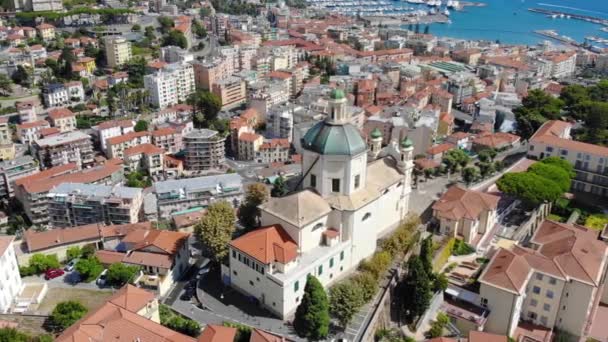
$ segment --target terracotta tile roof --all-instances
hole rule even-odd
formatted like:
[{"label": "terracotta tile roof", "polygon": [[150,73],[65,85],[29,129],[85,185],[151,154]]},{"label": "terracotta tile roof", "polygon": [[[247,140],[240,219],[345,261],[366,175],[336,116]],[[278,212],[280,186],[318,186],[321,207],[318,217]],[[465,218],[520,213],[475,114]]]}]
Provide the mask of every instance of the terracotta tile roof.
[{"label": "terracotta tile roof", "polygon": [[253,108],[249,108],[247,109],[239,116],[245,119],[250,120],[254,119],[260,114],[257,109]]},{"label": "terracotta tile roof", "polygon": [[145,144],[140,144],[138,145],[124,150],[124,154],[126,157],[138,154],[144,154],[149,155],[162,154],[166,151],[164,149],[156,146],[152,144],[147,143]]},{"label": "terracotta tile roof", "polygon": [[455,145],[450,143],[443,143],[434,146],[430,148],[426,151],[426,153],[431,155],[435,155],[446,152],[450,150],[455,148]]},{"label": "terracotta tile roof", "polygon": [[153,69],[155,69],[159,70],[164,68],[167,64],[166,62],[158,60],[154,60],[156,61],[151,61],[147,63],[147,66]]},{"label": "terracotta tile roof", "polygon": [[109,265],[122,262],[125,255],[125,253],[118,252],[106,250],[99,250],[95,252],[95,257],[97,257],[100,262],[105,265]]},{"label": "terracotta tile roof", "polygon": [[[63,172],[57,175],[49,174],[41,175],[44,171],[36,174],[19,179],[17,185],[23,186],[25,191],[29,193],[36,193],[47,192],[55,186],[65,182],[78,183],[95,183],[122,170],[122,165],[114,163],[107,163],[93,168],[92,168],[70,173]],[[60,166],[45,171],[52,170],[62,167]]]},{"label": "terracotta tile roof", "polygon": [[57,246],[90,240],[98,239],[101,237],[99,225],[95,224],[63,229],[55,229],[39,232],[32,229],[28,230],[24,233],[24,239],[28,247],[29,252],[33,252],[46,249]]},{"label": "terracotta tile roof", "polygon": [[285,338],[259,329],[253,329],[251,333],[250,339],[249,342],[284,342],[288,341]]},{"label": "terracotta tile roof", "polygon": [[593,284],[598,286],[602,271],[602,265],[605,259],[608,248],[605,243],[597,239],[597,232],[578,225],[571,225],[545,220],[537,230],[531,241],[541,246],[537,251],[542,255],[553,260],[568,277],[574,278],[580,281]]},{"label": "terracotta tile roof", "polygon": [[173,255],[177,253],[177,252],[187,240],[190,234],[180,232],[156,230],[144,231],[139,230],[127,234],[122,241],[136,244],[131,250],[137,250],[144,249],[151,246],[154,246],[168,254]]},{"label": "terracotta tile roof", "polygon": [[295,242],[283,228],[282,226],[277,224],[252,231],[234,240],[230,243],[233,248],[237,249],[264,264],[269,264],[275,262],[279,262],[285,264],[293,260],[297,257],[297,245]]},{"label": "terracotta tile roof", "polygon": [[75,162],[62,165],[44,170],[35,174],[20,178],[15,181],[15,185],[19,186],[23,185],[27,187],[29,183],[36,182],[50,178],[58,176],[78,170],[78,166]]},{"label": "terracotta tile roof", "polygon": [[605,243],[597,239],[597,232],[575,225],[570,225],[547,220],[540,225],[531,242],[540,246],[537,250],[526,249],[515,245],[512,250],[500,249],[494,257],[480,278],[482,282],[514,292],[522,293],[528,274],[533,271],[539,271],[561,279],[570,280],[574,279],[593,286],[599,286],[604,261],[607,255],[608,248]]},{"label": "terracotta tile roof", "polygon": [[56,127],[50,127],[46,128],[43,128],[38,131],[38,132],[42,137],[46,137],[57,134],[59,134],[62,132]]},{"label": "terracotta tile roof", "polygon": [[467,138],[471,136],[471,134],[466,132],[462,132],[458,131],[460,132],[455,132],[449,136],[448,135],[448,139],[459,140],[461,140]]},{"label": "terracotta tile roof", "polygon": [[208,324],[198,339],[198,342],[217,342],[234,341],[236,336],[237,330],[236,328],[220,326],[216,325]]},{"label": "terracotta tile roof", "polygon": [[493,257],[481,276],[480,281],[496,286],[511,292],[520,293],[523,291],[526,281],[531,270],[525,259],[519,256],[511,251],[501,248]]},{"label": "terracotta tile roof", "polygon": [[151,132],[152,134],[152,136],[157,137],[175,134],[176,132],[176,130],[174,128],[170,127],[166,127],[164,128],[160,128],[155,130]]},{"label": "terracotta tile roof", "polygon": [[544,123],[530,139],[530,143],[540,143],[572,151],[582,152],[592,154],[599,156],[608,156],[608,147],[601,146],[577,141],[565,138],[563,138],[566,131],[572,124],[562,121],[554,120]]},{"label": "terracotta tile roof", "polygon": [[40,30],[47,29],[56,28],[52,25],[47,23],[42,23],[44,24],[41,24],[37,26],[35,27]]},{"label": "terracotta tile roof", "polygon": [[261,145],[259,149],[270,149],[280,147],[285,148],[289,148],[290,144],[288,139],[271,139]]},{"label": "terracotta tile roof", "polygon": [[97,125],[97,128],[101,130],[103,129],[107,129],[115,127],[120,127],[124,128],[133,127],[135,123],[131,120],[109,120],[111,121],[106,121],[101,123]]},{"label": "terracotta tile roof", "polygon": [[173,258],[171,255],[138,251],[132,251],[125,254],[122,260],[123,263],[146,266],[158,267],[167,269],[170,268],[173,262]]},{"label": "terracotta tile roof", "polygon": [[196,342],[194,338],[178,333],[136,313],[137,310],[130,310],[147,304],[154,295],[148,295],[146,291],[127,284],[101,307],[89,313],[66,330],[55,340],[59,342],[123,341],[153,341],[176,342]]},{"label": "terracotta tile roof", "polygon": [[146,136],[150,134],[148,131],[142,131],[138,132],[132,132],[119,136],[108,138],[106,141],[108,145],[114,145],[123,143],[140,137]]},{"label": "terracotta tile roof", "polygon": [[467,219],[472,220],[478,220],[482,212],[496,210],[500,198],[496,196],[468,189],[464,189],[457,185],[453,185],[433,204],[432,208],[441,217],[453,220]]},{"label": "terracotta tile roof", "polygon": [[495,148],[501,148],[515,143],[521,140],[519,136],[508,133],[500,132],[490,134],[479,137],[473,140],[473,144]]},{"label": "terracotta tile roof", "polygon": [[8,248],[12,243],[14,239],[14,236],[0,236],[0,256],[3,256],[6,251]]},{"label": "terracotta tile roof", "polygon": [[508,338],[507,337],[503,335],[499,335],[490,333],[471,330],[470,332],[469,330],[469,337],[468,342],[508,342]]},{"label": "terracotta tile roof", "polygon": [[262,136],[254,133],[243,132],[245,133],[240,134],[238,138],[239,141],[254,142],[258,140],[258,139],[262,139]]},{"label": "terracotta tile roof", "polygon": [[152,222],[148,221],[144,222],[134,223],[130,224],[126,224],[103,226],[101,228],[101,233],[104,238],[118,237],[125,236],[129,233],[133,231],[140,230],[152,230]]},{"label": "terracotta tile roof", "polygon": [[51,119],[56,120],[62,118],[70,117],[74,117],[75,115],[70,109],[66,108],[57,108],[49,111],[48,115]]},{"label": "terracotta tile roof", "polygon": [[269,78],[273,78],[288,79],[292,77],[292,74],[288,72],[278,71],[274,71],[267,74],[268,79]]}]

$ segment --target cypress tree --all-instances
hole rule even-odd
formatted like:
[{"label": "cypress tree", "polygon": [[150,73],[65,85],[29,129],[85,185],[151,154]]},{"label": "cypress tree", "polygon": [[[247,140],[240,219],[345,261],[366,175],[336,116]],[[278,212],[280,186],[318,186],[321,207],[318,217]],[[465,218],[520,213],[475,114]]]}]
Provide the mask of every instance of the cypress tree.
[{"label": "cypress tree", "polygon": [[412,256],[408,262],[408,273],[401,285],[401,289],[399,291],[401,294],[402,302],[401,304],[402,310],[408,323],[412,322],[418,317],[423,314],[430,304],[432,294],[431,291],[431,282],[424,268],[423,262],[419,256]]},{"label": "cypress tree", "polygon": [[315,342],[326,338],[329,332],[329,325],[330,321],[329,310],[329,305],[327,295],[320,282],[315,276],[308,275],[306,284],[302,300],[296,311],[295,318],[293,323],[295,331],[300,337],[304,337]]}]

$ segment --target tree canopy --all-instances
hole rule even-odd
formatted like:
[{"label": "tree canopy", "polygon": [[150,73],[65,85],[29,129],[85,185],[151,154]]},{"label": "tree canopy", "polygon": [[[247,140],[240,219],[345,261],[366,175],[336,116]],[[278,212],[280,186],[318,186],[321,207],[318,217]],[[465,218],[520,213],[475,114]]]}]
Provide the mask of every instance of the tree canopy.
[{"label": "tree canopy", "polygon": [[332,287],[329,292],[330,304],[330,312],[333,317],[337,319],[341,327],[345,329],[359,309],[365,302],[363,297],[363,293],[361,288],[351,281],[345,281],[337,284]]},{"label": "tree canopy", "polygon": [[265,185],[260,183],[253,183],[248,186],[245,196],[245,200],[241,204],[238,213],[239,222],[248,229],[253,229],[259,225],[260,210],[259,210],[258,206],[267,201],[269,196],[268,191]]},{"label": "tree canopy", "polygon": [[187,100],[187,103],[193,106],[194,112],[193,124],[198,128],[207,128],[215,121],[222,106],[221,99],[216,95],[208,91],[199,90],[189,96]]},{"label": "tree canopy", "polygon": [[561,190],[559,185],[549,179],[543,177],[531,172],[520,172],[518,173],[508,173],[502,176],[497,182],[498,189],[507,194],[516,196],[523,200],[531,206],[536,206],[546,201],[553,202],[559,198],[563,193]]},{"label": "tree canopy", "polygon": [[87,313],[88,309],[83,305],[76,301],[67,301],[58,303],[52,312],[49,318],[52,325],[56,330],[60,331],[64,330],[73,324]]},{"label": "tree canopy", "polygon": [[165,34],[162,38],[162,46],[177,46],[183,49],[185,49],[188,47],[188,43],[187,39],[184,34],[180,31],[176,30],[172,30]]},{"label": "tree canopy", "polygon": [[530,172],[550,180],[556,183],[559,187],[562,193],[567,192],[570,188],[571,183],[571,179],[569,173],[565,170],[556,165],[545,163],[535,163],[529,167],[528,172]]},{"label": "tree canopy", "polygon": [[75,266],[75,270],[79,273],[84,281],[89,282],[94,280],[103,272],[104,268],[97,258],[92,256],[84,259],[79,259]]},{"label": "tree canopy", "polygon": [[564,159],[557,157],[548,157],[541,160],[541,163],[553,165],[557,166],[564,170],[569,174],[570,178],[574,178],[576,175],[574,170],[574,166],[568,161]]},{"label": "tree canopy", "polygon": [[232,238],[235,228],[235,222],[236,220],[234,210],[230,204],[226,201],[219,201],[210,205],[207,210],[207,214],[196,225],[194,229],[196,235],[203,245],[209,252],[209,257],[219,264],[228,254],[228,245]]},{"label": "tree canopy", "polygon": [[138,120],[134,128],[135,133],[136,132],[147,131],[149,126],[149,125],[148,121],[144,120]]},{"label": "tree canopy", "polygon": [[408,273],[400,285],[397,291],[399,292],[401,300],[401,309],[407,322],[411,323],[418,317],[423,314],[430,304],[432,293],[431,294],[432,285],[423,263],[419,256],[412,256],[408,261]]},{"label": "tree canopy", "polygon": [[459,167],[464,167],[470,162],[470,158],[463,150],[457,149],[453,149],[448,151],[444,154],[442,158],[442,162],[450,172],[454,172],[458,170]]},{"label": "tree canopy", "polygon": [[295,318],[293,322],[294,328],[296,332],[299,336],[308,338],[309,340],[316,341],[322,340],[326,338],[329,332],[329,323],[330,323],[328,298],[322,285],[316,277],[308,275],[301,303],[296,309]]},{"label": "tree canopy", "polygon": [[281,175],[274,180],[273,187],[271,191],[271,196],[274,197],[282,197],[288,194],[289,190],[284,178]]},{"label": "tree canopy", "polygon": [[112,264],[108,269],[107,276],[107,282],[111,285],[119,287],[133,280],[135,276],[139,270],[139,267],[126,265],[120,262]]}]

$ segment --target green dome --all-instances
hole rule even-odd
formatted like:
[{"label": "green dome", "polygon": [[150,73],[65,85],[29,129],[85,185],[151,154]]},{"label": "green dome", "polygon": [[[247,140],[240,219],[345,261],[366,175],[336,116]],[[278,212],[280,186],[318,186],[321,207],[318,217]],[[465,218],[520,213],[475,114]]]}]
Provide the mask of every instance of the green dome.
[{"label": "green dome", "polygon": [[409,148],[413,146],[413,141],[406,137],[401,143],[401,146],[404,148]]},{"label": "green dome", "polygon": [[308,130],[301,141],[303,148],[324,155],[357,155],[367,150],[366,144],[356,128],[352,124],[336,125],[332,125],[324,121],[321,121]]},{"label": "green dome", "polygon": [[382,133],[377,127],[370,133],[370,137],[373,139],[381,138],[382,137]]},{"label": "green dome", "polygon": [[330,98],[336,100],[344,99],[345,98],[345,94],[343,90],[338,88],[334,88],[331,92],[330,94]]}]

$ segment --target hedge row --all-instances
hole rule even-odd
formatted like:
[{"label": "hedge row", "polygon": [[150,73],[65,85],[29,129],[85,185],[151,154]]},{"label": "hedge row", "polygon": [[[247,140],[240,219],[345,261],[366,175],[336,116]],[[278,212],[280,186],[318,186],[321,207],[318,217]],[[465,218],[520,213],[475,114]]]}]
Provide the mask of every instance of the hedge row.
[{"label": "hedge row", "polygon": [[351,286],[360,289],[357,294],[362,297],[352,301],[352,303],[357,303],[358,307],[352,308],[354,312],[366,303],[373,299],[378,290],[378,284],[380,279],[388,270],[395,258],[405,255],[418,240],[419,234],[416,230],[420,223],[419,217],[415,216],[409,216],[404,223],[387,238],[380,243],[380,250],[375,253],[370,259],[362,261],[359,267],[359,272],[352,276],[339,282],[336,286]]}]

